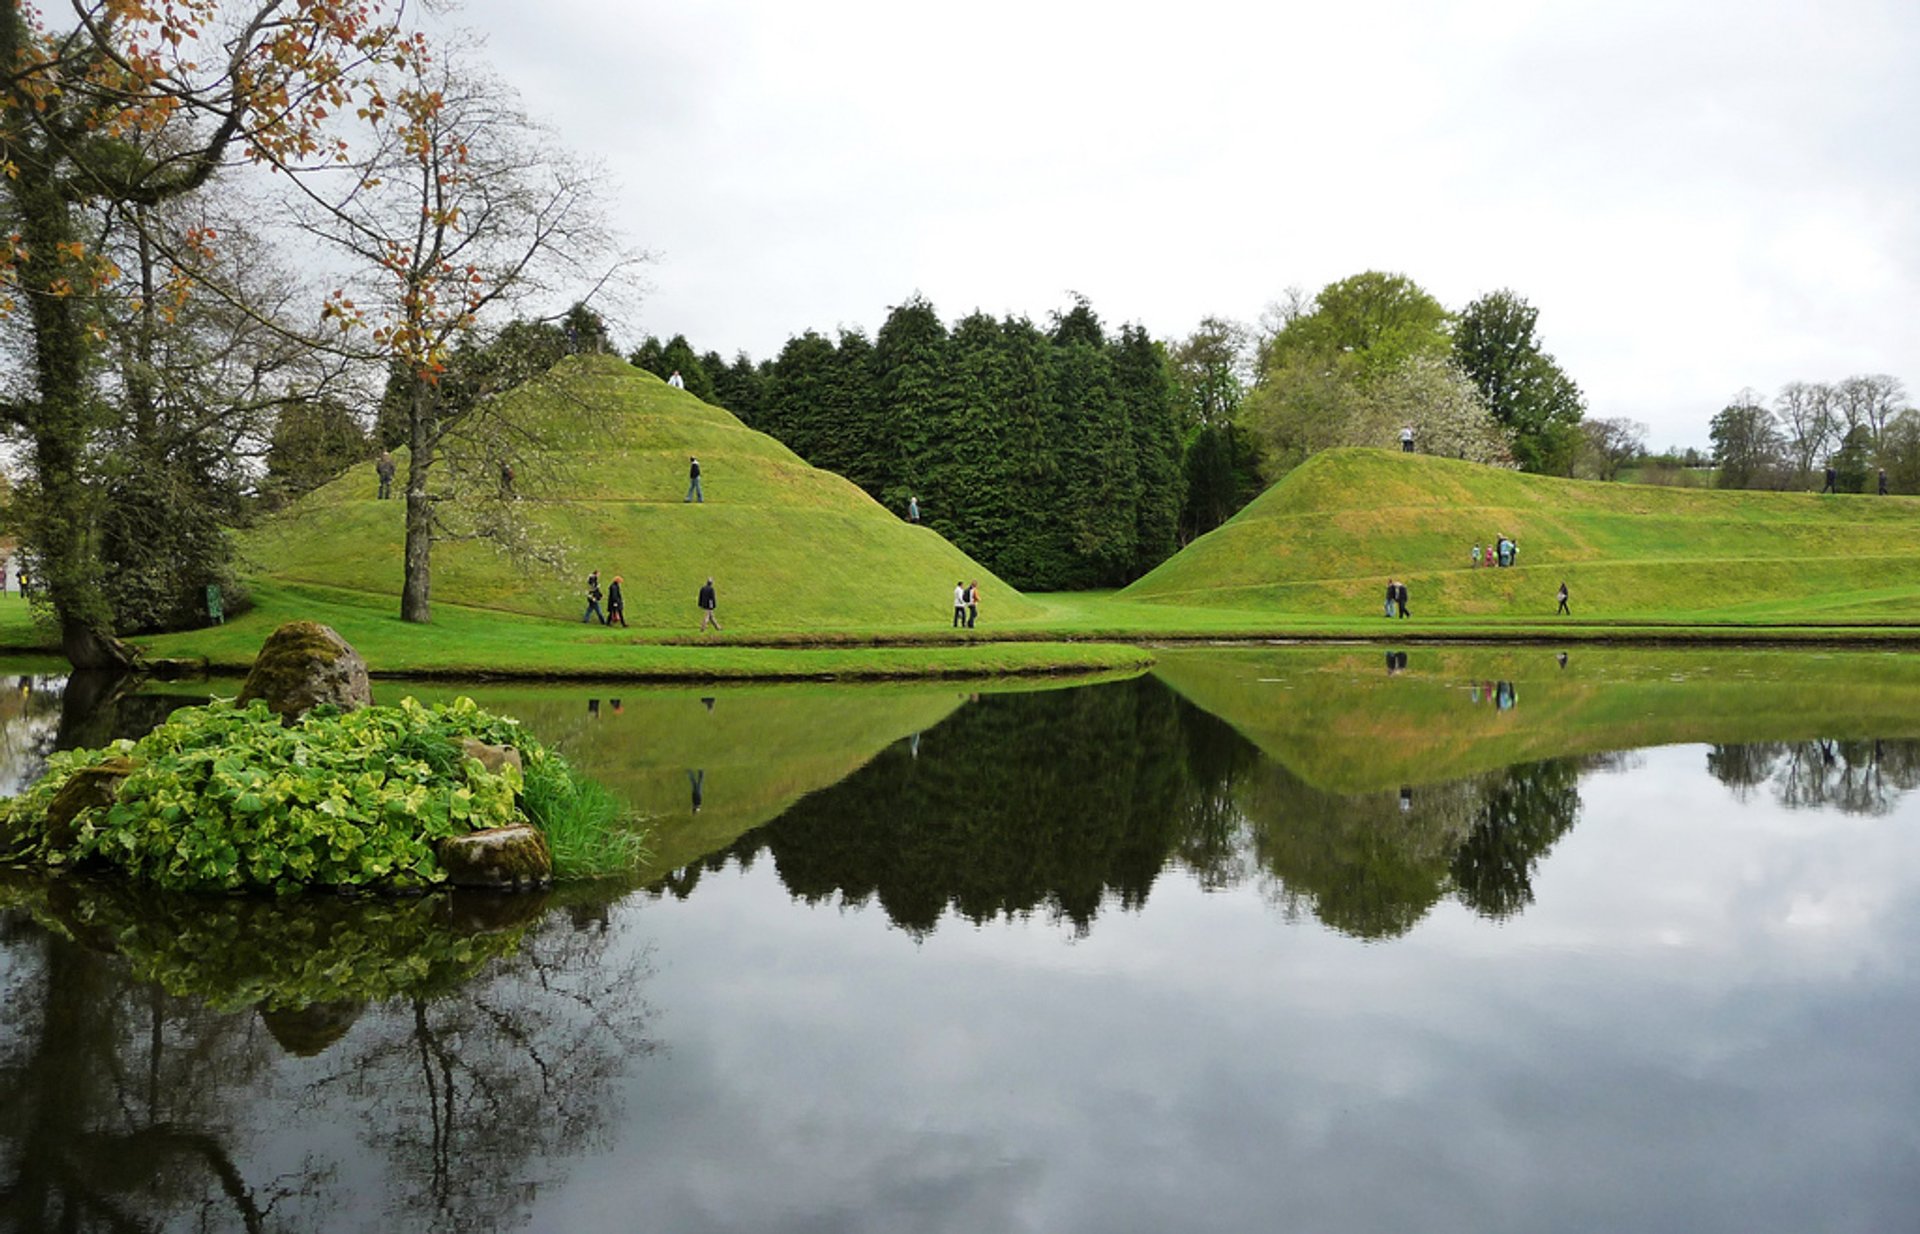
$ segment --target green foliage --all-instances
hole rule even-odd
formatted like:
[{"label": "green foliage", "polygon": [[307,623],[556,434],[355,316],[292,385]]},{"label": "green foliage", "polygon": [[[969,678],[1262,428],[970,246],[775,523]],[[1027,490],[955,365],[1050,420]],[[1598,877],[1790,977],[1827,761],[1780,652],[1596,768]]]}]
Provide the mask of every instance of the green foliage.
[{"label": "green foliage", "polygon": [[[283,892],[306,886],[410,889],[443,881],[432,845],[438,839],[518,822],[522,774],[508,765],[496,774],[460,754],[462,738],[518,747],[541,770],[544,802],[580,796],[577,786],[562,786],[570,771],[509,719],[491,716],[466,699],[428,708],[409,698],[397,707],[371,707],[341,714],[325,707],[286,727],[259,700],[242,710],[224,702],[182,709],[138,742],[118,742],[104,750],[55,753],[42,780],[8,805],[0,826],[32,860],[59,868],[97,860],[156,887],[206,891],[269,888]],[[111,754],[126,757],[135,765],[113,804],[84,811],[73,820],[70,843],[48,821],[48,808],[71,775]]]},{"label": "green foliage", "polygon": [[1510,435],[1514,458],[1524,471],[1569,475],[1580,443],[1578,427],[1585,413],[1584,397],[1577,386],[1541,347],[1535,332],[1538,313],[1525,299],[1506,289],[1480,297],[1464,309],[1453,333],[1453,355],[1460,368],[1474,382],[1492,415]]},{"label": "green foliage", "polygon": [[[892,310],[874,339],[843,329],[836,344],[812,330],[789,340],[777,359],[760,370],[739,357],[722,384],[754,407],[753,422],[815,466],[843,475],[897,514],[917,496],[925,524],[1022,589],[1122,584],[1173,552],[1186,482],[1180,471],[1179,401],[1163,350],[1135,326],[1111,340],[1084,298],[1056,319],[1050,336],[1023,319],[995,320],[976,312],[947,329],[931,304],[916,295]],[[633,362],[660,372],[665,350],[643,344]]]},{"label": "green foliage", "polygon": [[[296,498],[328,482],[369,455],[368,435],[347,407],[329,401],[292,403],[281,409],[275,424],[267,455],[267,482],[276,500],[284,502]],[[404,444],[401,439],[390,444]]]},{"label": "green foliage", "polygon": [[1404,275],[1369,271],[1327,285],[1318,293],[1311,310],[1293,318],[1267,343],[1262,356],[1263,379],[1277,367],[1334,368],[1347,378],[1361,382],[1394,369],[1413,356],[1445,354],[1449,347],[1450,315],[1437,300]]},{"label": "green foliage", "polygon": [[529,816],[538,821],[547,838],[556,871],[565,871],[568,878],[591,879],[611,877],[631,872],[644,863],[648,855],[644,834],[635,824],[631,813],[607,787],[578,773],[564,757],[553,751],[534,746],[523,747],[524,779],[522,801]]},{"label": "green foliage", "polygon": [[1775,487],[1784,479],[1786,471],[1785,442],[1774,413],[1763,405],[1758,396],[1749,392],[1748,396],[1738,399],[1716,415],[1710,424],[1710,436],[1717,465],[1719,487],[1733,489]]}]

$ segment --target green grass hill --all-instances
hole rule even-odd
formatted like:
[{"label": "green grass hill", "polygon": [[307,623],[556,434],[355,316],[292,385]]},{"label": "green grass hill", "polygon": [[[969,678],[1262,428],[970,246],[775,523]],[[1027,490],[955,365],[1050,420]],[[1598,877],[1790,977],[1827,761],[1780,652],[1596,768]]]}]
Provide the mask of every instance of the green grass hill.
[{"label": "green grass hill", "polygon": [[[1540,621],[1554,612],[1558,584],[1568,583],[1574,619],[1755,623],[1790,622],[1904,624],[1920,620],[1920,498],[1689,490],[1539,477],[1465,462],[1370,449],[1339,449],[1312,457],[1220,528],[1199,539],[1119,594],[1122,599],[1323,617],[1378,616],[1389,576],[1408,582],[1414,617]],[[1503,533],[1520,545],[1517,567],[1471,569],[1471,545],[1489,547]]]},{"label": "green grass hill", "polygon": [[[855,629],[874,632],[946,626],[956,581],[979,580],[983,619],[1008,620],[1034,616],[1034,606],[932,530],[904,522],[837,475],[812,467],[771,437],[749,429],[733,416],[612,357],[588,356],[564,360],[547,379],[510,394],[526,443],[516,454],[514,516],[525,540],[560,562],[546,566],[503,552],[489,540],[447,539],[435,544],[432,595],[437,602],[579,621],[587,571],[598,567],[604,584],[620,574],[632,627],[691,634],[698,622],[694,595],[709,574],[716,579],[720,619],[730,633]],[[403,500],[380,501],[370,461],[302,499],[243,538],[242,551],[253,574],[281,585],[315,585],[397,599],[402,584]],[[685,504],[689,454],[701,458],[705,502]],[[479,508],[446,512],[456,530]],[[397,491],[405,484],[406,456],[398,452]]]}]

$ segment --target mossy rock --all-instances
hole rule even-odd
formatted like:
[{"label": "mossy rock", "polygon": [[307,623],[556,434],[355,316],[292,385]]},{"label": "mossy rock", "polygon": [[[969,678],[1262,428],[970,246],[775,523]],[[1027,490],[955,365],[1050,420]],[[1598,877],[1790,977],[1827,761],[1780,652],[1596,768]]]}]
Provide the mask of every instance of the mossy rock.
[{"label": "mossy rock", "polygon": [[262,646],[235,705],[243,709],[254,699],[263,699],[274,713],[291,723],[319,704],[331,704],[346,712],[371,705],[371,690],[365,662],[350,644],[330,627],[311,621],[295,621],[280,626]]},{"label": "mossy rock", "polygon": [[552,856],[544,834],[528,824],[487,829],[439,841],[436,854],[451,886],[500,890],[523,890],[547,886],[552,880]]},{"label": "mossy rock", "polygon": [[61,849],[73,843],[76,821],[89,810],[109,807],[115,802],[120,786],[137,767],[127,757],[112,757],[98,764],[75,771],[55,796],[47,808],[44,830],[49,843]]}]

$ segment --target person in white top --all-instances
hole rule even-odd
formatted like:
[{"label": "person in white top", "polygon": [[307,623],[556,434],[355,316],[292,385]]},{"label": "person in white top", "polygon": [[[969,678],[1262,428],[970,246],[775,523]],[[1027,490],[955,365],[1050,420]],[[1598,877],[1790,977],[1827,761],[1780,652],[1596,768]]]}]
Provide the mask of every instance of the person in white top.
[{"label": "person in white top", "polygon": [[681,389],[685,389],[685,383],[679,371],[677,369],[672,372],[666,383],[672,388]]},{"label": "person in white top", "polygon": [[964,627],[967,623],[967,607],[968,601],[967,588],[964,582],[956,582],[953,600],[954,612],[952,627],[957,628]]},{"label": "person in white top", "polygon": [[1415,436],[1413,426],[1403,426],[1400,432],[1400,438],[1402,450],[1410,453],[1414,451],[1414,440]]}]

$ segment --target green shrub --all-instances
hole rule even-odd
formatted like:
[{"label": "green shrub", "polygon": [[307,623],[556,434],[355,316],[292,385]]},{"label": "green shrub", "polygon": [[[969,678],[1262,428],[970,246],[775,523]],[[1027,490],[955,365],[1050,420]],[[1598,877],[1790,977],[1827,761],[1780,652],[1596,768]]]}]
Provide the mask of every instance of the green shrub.
[{"label": "green shrub", "polygon": [[[138,742],[117,742],[105,750],[56,753],[40,782],[0,812],[0,828],[8,855],[58,867],[97,860],[160,887],[207,891],[314,886],[397,890],[420,889],[444,880],[432,847],[438,839],[522,821],[516,798],[525,787],[520,771],[507,767],[495,774],[460,753],[462,738],[515,746],[542,775],[576,776],[512,720],[482,712],[469,698],[427,708],[409,697],[396,707],[371,707],[347,713],[320,707],[296,725],[284,726],[260,701],[242,710],[226,702],[182,709]],[[84,810],[65,829],[48,826],[47,807],[74,772],[117,754],[135,763],[113,804]]]}]

